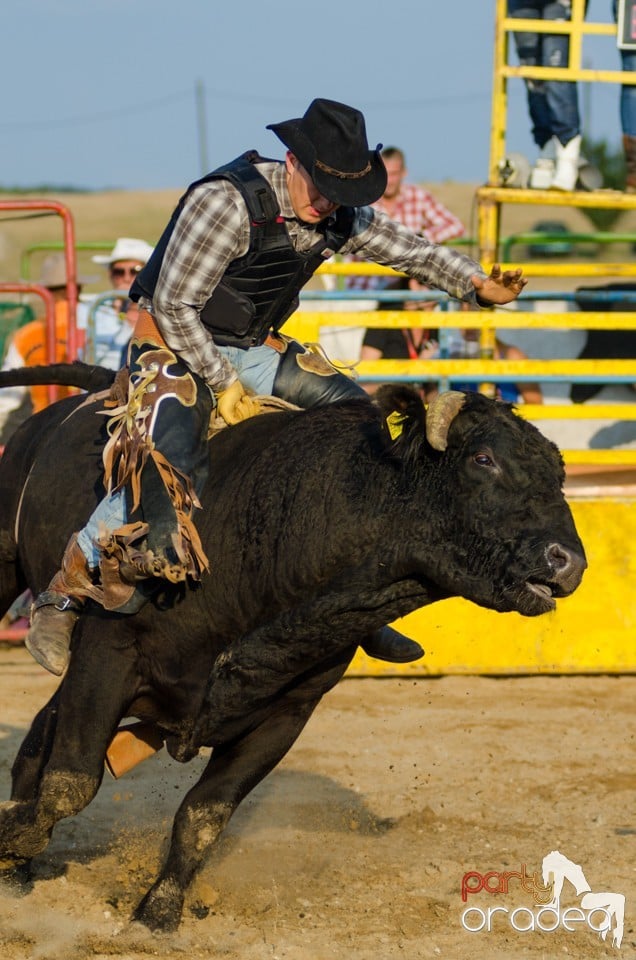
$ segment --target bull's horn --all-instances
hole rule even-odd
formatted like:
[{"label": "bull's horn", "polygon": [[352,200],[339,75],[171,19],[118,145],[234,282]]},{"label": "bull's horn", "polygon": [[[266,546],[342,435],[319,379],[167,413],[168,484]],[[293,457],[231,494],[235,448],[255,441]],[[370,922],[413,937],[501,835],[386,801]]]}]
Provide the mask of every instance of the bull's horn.
[{"label": "bull's horn", "polygon": [[461,408],[465,400],[465,393],[451,390],[439,394],[428,406],[426,416],[426,436],[429,443],[435,450],[442,451],[446,450],[448,430],[452,421]]}]

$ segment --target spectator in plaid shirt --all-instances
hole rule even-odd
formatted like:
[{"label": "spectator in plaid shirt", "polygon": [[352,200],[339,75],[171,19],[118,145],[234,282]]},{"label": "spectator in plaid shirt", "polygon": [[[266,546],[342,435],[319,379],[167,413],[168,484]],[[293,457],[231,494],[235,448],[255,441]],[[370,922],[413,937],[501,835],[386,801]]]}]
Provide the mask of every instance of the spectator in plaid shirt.
[{"label": "spectator in plaid shirt", "polygon": [[407,175],[406,161],[403,151],[396,147],[386,147],[381,153],[387,172],[387,187],[382,197],[372,205],[376,208],[383,211],[391,218],[401,223],[414,233],[421,235],[433,242],[440,243],[462,236],[465,231],[462,222],[427,191],[417,185],[403,182]]},{"label": "spectator in plaid shirt", "polygon": [[[381,154],[387,171],[387,185],[383,195],[373,206],[418,235],[436,243],[440,243],[462,236],[466,229],[457,217],[427,191],[416,185],[403,182],[407,175],[405,156],[401,149],[392,146],[384,149]],[[410,329],[378,329],[366,329],[359,357],[364,360],[389,359],[433,359],[438,356],[437,330],[432,328]],[[351,277],[348,284],[352,289],[427,290],[427,286],[412,278],[372,277]],[[380,302],[378,308],[393,310],[412,309],[434,311],[437,305],[436,301],[421,301]],[[436,383],[420,385],[426,399],[431,389],[436,390]],[[365,390],[372,394],[378,387],[379,383],[365,384]]]},{"label": "spectator in plaid shirt", "polygon": [[[382,150],[381,154],[387,173],[387,185],[383,194],[372,206],[406,227],[413,233],[435,243],[441,243],[463,236],[465,229],[461,221],[429,192],[417,185],[404,182],[408,172],[404,152],[396,146],[390,146]],[[348,288],[355,289],[427,289],[416,280],[398,279],[387,277],[354,277],[349,278]],[[403,309],[400,303],[387,305],[392,309]]]}]

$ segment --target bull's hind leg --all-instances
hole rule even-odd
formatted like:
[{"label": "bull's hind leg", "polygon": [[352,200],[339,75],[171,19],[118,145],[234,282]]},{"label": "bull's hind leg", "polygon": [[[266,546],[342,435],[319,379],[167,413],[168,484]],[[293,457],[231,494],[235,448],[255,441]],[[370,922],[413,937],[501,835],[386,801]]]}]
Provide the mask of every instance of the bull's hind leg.
[{"label": "bull's hind leg", "polygon": [[16,548],[12,536],[5,530],[0,527],[0,618],[4,617],[13,603],[25,589],[25,583],[18,568]]},{"label": "bull's hind leg", "polygon": [[36,716],[26,737],[19,750],[12,767],[12,783],[11,800],[19,802],[36,800],[42,770],[48,761],[56,728],[59,688],[48,703]]},{"label": "bull's hind leg", "polygon": [[97,621],[83,634],[73,657],[70,669],[58,691],[56,706],[47,714],[47,708],[38,715],[18,754],[14,767],[13,800],[0,806],[0,860],[5,867],[31,859],[45,848],[55,825],[59,820],[79,813],[93,798],[102,780],[107,746],[135,691],[134,655],[130,649],[113,649],[105,633],[109,626],[108,621]]},{"label": "bull's hind leg", "polygon": [[0,617],[4,616],[12,604],[28,586],[19,561],[15,530],[20,502],[32,462],[33,449],[39,437],[38,431],[30,431],[19,428],[15,436],[2,454],[0,465]]},{"label": "bull's hind leg", "polygon": [[176,815],[167,859],[158,879],[140,903],[133,917],[152,929],[175,930],[180,922],[186,890],[240,802],[277,764],[293,745],[323,694],[339,680],[346,668],[347,663],[340,663],[308,680],[275,703],[269,716],[248,734],[220,747],[215,747],[212,757],[200,781],[187,794]]},{"label": "bull's hind leg", "polygon": [[[16,818],[30,809],[28,804],[36,800],[39,781],[42,770],[48,759],[55,730],[57,712],[56,707],[58,692],[37,715],[17,755],[12,768],[12,784],[11,799],[8,803],[0,804],[0,836],[3,824],[8,826]],[[15,891],[26,892],[30,887],[29,855],[24,855],[18,858],[10,854],[6,857],[0,856],[0,875]]]}]

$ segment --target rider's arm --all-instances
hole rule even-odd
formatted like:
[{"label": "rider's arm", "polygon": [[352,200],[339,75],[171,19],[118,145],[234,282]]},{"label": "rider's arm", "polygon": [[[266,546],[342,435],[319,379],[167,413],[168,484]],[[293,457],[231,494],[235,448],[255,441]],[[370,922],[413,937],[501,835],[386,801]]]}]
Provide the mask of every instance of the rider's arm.
[{"label": "rider's arm", "polygon": [[249,221],[245,204],[237,190],[226,181],[221,180],[196,187],[187,199],[168,244],[153,298],[153,313],[160,330],[169,347],[215,391],[227,389],[236,379],[235,371],[219,351],[206,327],[200,322],[199,315],[231,262],[246,253],[249,245]]},{"label": "rider's arm", "polygon": [[361,207],[356,212],[352,236],[342,249],[342,253],[354,253],[379,264],[392,267],[421,282],[445,291],[455,298],[476,304],[476,296],[472,278],[476,274],[485,279],[486,275],[478,263],[465,255],[449,247],[442,246],[412,232],[383,213],[370,207]]}]

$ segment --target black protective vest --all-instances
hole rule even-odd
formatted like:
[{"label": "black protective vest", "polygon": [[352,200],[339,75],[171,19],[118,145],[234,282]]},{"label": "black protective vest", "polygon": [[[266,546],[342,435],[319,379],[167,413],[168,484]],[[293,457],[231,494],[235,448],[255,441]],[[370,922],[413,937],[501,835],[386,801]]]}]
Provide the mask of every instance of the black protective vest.
[{"label": "black protective vest", "polygon": [[192,184],[181,198],[151,257],[134,282],[130,292],[131,299],[138,300],[143,296],[152,299],[167,246],[187,196],[198,185],[220,178],[227,179],[242,193],[250,216],[250,244],[246,254],[230,264],[216,289],[201,311],[200,319],[210,329],[216,343],[247,348],[263,343],[269,332],[278,330],[297,307],[299,292],[321,263],[342,247],[351,234],[355,209],[348,207],[339,207],[334,222],[318,226],[318,240],[307,253],[299,253],[293,248],[273,190],[266,179],[258,172],[256,164],[264,161],[255,151],[250,151]]}]

